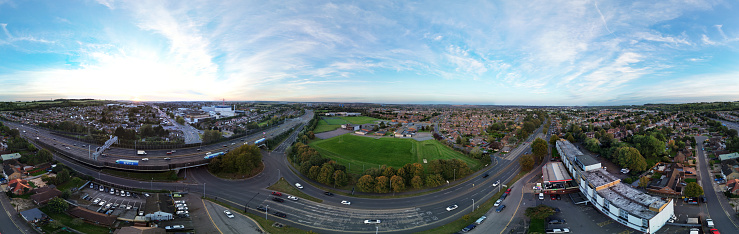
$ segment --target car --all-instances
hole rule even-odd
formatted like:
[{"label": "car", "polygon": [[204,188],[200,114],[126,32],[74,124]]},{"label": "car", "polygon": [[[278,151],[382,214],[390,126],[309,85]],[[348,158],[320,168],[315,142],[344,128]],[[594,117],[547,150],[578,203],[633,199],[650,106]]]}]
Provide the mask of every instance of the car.
[{"label": "car", "polygon": [[500,205],[496,210],[497,213],[499,213],[503,210],[504,210],[506,206],[504,205]]},{"label": "car", "polygon": [[188,207],[177,207],[177,210],[188,210]]},{"label": "car", "polygon": [[138,216],[144,216],[144,212],[145,211],[142,210],[138,211]]},{"label": "car", "polygon": [[564,224],[567,222],[563,219],[553,219],[549,220],[548,224],[552,225],[553,224]]},{"label": "car", "polygon": [[351,205],[351,202],[344,200],[343,201],[342,199],[341,204],[346,205]]},{"label": "car", "polygon": [[544,200],[544,194],[543,193],[539,193],[538,197],[540,201],[541,200]]},{"label": "car", "polygon": [[174,225],[172,226],[166,226],[165,229],[168,230],[175,230],[184,229],[184,225]]},{"label": "car", "polygon": [[364,220],[364,223],[367,224],[380,224],[381,222],[381,220]]},{"label": "car", "polygon": [[183,204],[187,203],[183,200],[177,200],[173,202],[175,202],[175,204]]},{"label": "car", "polygon": [[282,196],[282,193],[273,191],[271,194],[275,196]]},{"label": "car", "polygon": [[707,203],[707,199],[705,195],[701,195],[699,198],[701,199],[701,202],[706,203]]},{"label": "car", "polygon": [[101,206],[105,205],[105,201],[99,201],[101,202],[97,204]]},{"label": "car", "polygon": [[228,210],[224,210],[224,212],[228,218],[234,218],[234,215]]},{"label": "car", "polygon": [[720,233],[717,229],[713,228],[714,229],[710,229],[710,233],[713,234],[720,234]]},{"label": "car", "polygon": [[496,207],[500,206],[503,200],[502,199],[498,199],[494,204],[495,208]]},{"label": "car", "polygon": [[512,190],[510,188],[506,190],[505,193],[505,194],[509,194]]},{"label": "car", "polygon": [[95,198],[97,199],[94,199],[92,203],[95,204],[96,204],[102,199],[98,198]]},{"label": "car", "polygon": [[488,175],[490,174],[486,173],[484,174],[483,174],[482,178],[486,178],[490,176]]},{"label": "car", "polygon": [[100,192],[103,192],[104,191],[104,187],[102,186],[100,186],[99,189]]},{"label": "car", "polygon": [[478,219],[475,221],[475,224],[479,225],[483,223],[486,219],[487,217],[483,215],[484,216],[482,216]]},{"label": "car", "polygon": [[91,190],[94,186],[94,184],[92,183],[90,183],[89,187]]},{"label": "car", "polygon": [[176,153],[176,150],[171,150],[172,153]]},{"label": "car", "polygon": [[143,161],[147,161],[150,159],[146,158],[142,158],[141,160]]},{"label": "car", "polygon": [[120,193],[121,197],[126,197],[126,193],[122,191]]},{"label": "car", "polygon": [[475,228],[476,226],[475,224],[471,224],[461,230],[463,232],[468,232]]},{"label": "car", "polygon": [[287,200],[288,199],[296,201],[298,200],[298,198],[294,196],[287,196]]},{"label": "car", "polygon": [[330,192],[326,191],[328,192],[324,192],[325,195],[329,196],[333,196],[334,194]]},{"label": "car", "polygon": [[115,189],[110,189],[109,195],[110,194],[112,195],[115,194]]},{"label": "car", "polygon": [[255,209],[262,211],[266,211],[266,208],[262,206],[259,206]]},{"label": "car", "polygon": [[151,196],[147,193],[144,193],[145,197],[149,197]]},{"label": "car", "polygon": [[510,195],[505,193],[501,195],[501,199],[504,199],[508,197],[506,196]]},{"label": "car", "polygon": [[550,199],[552,200],[556,200],[556,195],[554,194],[550,194]]},{"label": "car", "polygon": [[173,153],[170,151],[165,154],[170,155]]},{"label": "car", "polygon": [[277,197],[273,197],[272,200],[277,202],[281,202],[280,203],[284,202],[284,199]]},{"label": "car", "polygon": [[495,187],[499,185],[499,182],[497,181],[493,183],[492,186]]},{"label": "car", "polygon": [[130,197],[131,195],[131,193],[127,191],[126,194],[127,197]]},{"label": "car", "polygon": [[570,233],[569,229],[567,228],[558,228],[554,229],[547,229],[545,232],[549,234],[550,233]]},{"label": "car", "polygon": [[227,147],[227,145],[223,145],[223,147]]},{"label": "car", "polygon": [[295,186],[299,189],[303,189],[303,186],[299,183],[295,183]]},{"label": "car", "polygon": [[165,160],[171,160],[171,158],[167,157],[165,158],[163,159]]},{"label": "car", "polygon": [[185,204],[176,204],[175,207],[187,207],[187,205]]},{"label": "car", "polygon": [[561,212],[562,211],[558,208],[554,208],[554,212],[557,213]]},{"label": "car", "polygon": [[182,215],[189,214],[189,212],[187,211],[177,211],[176,214],[178,215]]},{"label": "car", "polygon": [[557,200],[561,200],[561,195],[560,194],[556,194],[556,198]]},{"label": "car", "polygon": [[133,207],[131,205],[127,205],[126,208],[126,210],[129,210]]},{"label": "car", "polygon": [[286,218],[286,214],[285,214],[281,212],[277,212],[273,213],[273,215],[284,218]]},{"label": "car", "polygon": [[458,208],[458,205],[454,204],[455,205],[451,205],[446,208],[447,211],[451,211]]}]

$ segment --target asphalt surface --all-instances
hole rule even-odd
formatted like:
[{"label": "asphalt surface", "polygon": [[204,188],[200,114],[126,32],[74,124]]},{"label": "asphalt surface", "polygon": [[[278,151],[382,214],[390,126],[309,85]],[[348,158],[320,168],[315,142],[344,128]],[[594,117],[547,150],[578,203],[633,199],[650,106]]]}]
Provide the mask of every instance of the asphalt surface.
[{"label": "asphalt surface", "polygon": [[[56,156],[57,160],[61,161],[81,173],[90,175],[106,182],[132,188],[163,189],[196,193],[203,193],[207,196],[230,203],[238,208],[248,204],[250,212],[264,214],[254,208],[259,205],[269,205],[270,212],[278,211],[288,214],[286,218],[271,216],[270,220],[278,220],[282,223],[307,230],[312,230],[323,233],[362,233],[373,232],[378,228],[380,232],[392,232],[407,233],[427,230],[444,225],[472,211],[473,200],[478,203],[489,198],[500,189],[491,185],[499,180],[504,184],[515,176],[519,169],[517,157],[525,152],[530,152],[530,144],[525,144],[507,154],[504,159],[497,159],[493,164],[471,176],[465,181],[443,187],[441,191],[413,197],[377,199],[351,197],[336,195],[331,197],[323,195],[324,190],[304,181],[290,169],[284,151],[297,138],[297,134],[310,118],[295,121],[294,125],[300,124],[286,141],[272,152],[262,151],[265,171],[252,178],[241,180],[224,180],[211,175],[204,167],[187,169],[188,182],[158,182],[130,180],[102,174],[96,169],[87,167],[63,157]],[[282,176],[292,184],[299,182],[305,187],[302,191],[311,196],[323,199],[323,204],[301,199],[297,201],[287,200],[283,203],[278,203],[271,200],[270,191],[265,188],[277,181]],[[107,154],[132,157],[136,157],[133,149],[111,149]],[[176,154],[180,157],[172,156],[172,161],[186,159],[194,154],[190,149],[178,149]],[[39,138],[56,138],[57,143],[76,144],[74,140],[48,135],[40,131]],[[380,219],[383,223],[369,225],[362,222],[367,219]],[[224,143],[204,147],[202,151],[220,149]],[[147,151],[149,159],[167,151]],[[541,132],[542,126],[528,138],[531,143]],[[447,212],[446,207],[454,204],[459,205],[457,209]],[[281,127],[273,129],[275,135],[288,129]],[[76,146],[72,153],[87,153]],[[353,203],[349,206],[339,204],[344,199]],[[482,173],[489,173],[491,177],[481,178]],[[499,226],[496,230],[503,230],[504,226]],[[29,139],[36,136],[23,135]],[[203,157],[201,152],[195,157]]]},{"label": "asphalt surface", "polygon": [[3,192],[0,196],[0,203],[4,209],[3,212],[0,212],[0,233],[5,234],[21,234],[36,233],[30,229],[30,228],[15,210],[11,204],[9,198]]}]

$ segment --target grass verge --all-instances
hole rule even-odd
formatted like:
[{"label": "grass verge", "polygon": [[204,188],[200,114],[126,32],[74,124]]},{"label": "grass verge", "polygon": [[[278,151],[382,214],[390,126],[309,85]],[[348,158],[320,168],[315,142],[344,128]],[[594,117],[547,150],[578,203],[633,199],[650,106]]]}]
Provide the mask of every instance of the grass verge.
[{"label": "grass verge", "polygon": [[[430,230],[424,231],[424,233],[455,233],[459,231],[473,222],[489,211],[493,206],[495,202],[506,191],[501,189],[501,191],[493,195],[490,199],[486,200],[483,204],[479,205],[479,208],[473,212],[469,213],[469,219],[465,220],[463,217],[446,224],[440,227],[435,228]],[[510,187],[517,181],[524,176],[528,172],[519,172],[507,185]]]},{"label": "grass verge", "polygon": [[147,181],[153,180],[158,181],[176,181],[180,179],[174,171],[160,172],[137,172],[123,171],[108,169],[103,169],[102,172],[103,173],[120,177],[138,180]]},{"label": "grass verge", "polygon": [[529,224],[529,228],[528,233],[545,233],[546,225],[546,221],[543,219],[532,219],[530,223]]},{"label": "grass verge", "polygon": [[63,183],[57,186],[57,189],[61,191],[70,190],[68,189],[74,188],[78,188],[83,185],[86,181],[82,180],[80,180],[76,183],[74,183],[74,180],[70,179],[70,180]]},{"label": "grass verge", "polygon": [[268,189],[296,196],[297,197],[316,202],[321,203],[323,202],[323,200],[310,196],[304,193],[288,182],[283,178],[285,177],[279,179],[276,183],[266,188]]},{"label": "grass verge", "polygon": [[[253,219],[268,233],[304,233],[308,232],[294,227],[288,226],[284,226],[279,228],[271,226],[277,222],[265,219],[264,216],[250,213],[245,213],[242,207],[237,207],[233,206],[229,203],[227,203],[220,201],[216,201],[212,199],[208,198],[202,198],[210,201],[231,209],[231,210],[239,213],[244,214]],[[275,217],[274,215],[270,217]]]},{"label": "grass verge", "polygon": [[[110,229],[105,227],[98,226],[86,223],[84,223],[77,225],[72,224],[73,217],[65,213],[61,214],[52,212],[46,205],[45,207],[38,208],[52,219],[59,221],[64,225],[70,228],[74,229],[83,233],[99,233],[101,234],[110,233]],[[43,230],[52,231],[57,230],[62,228],[54,229],[46,225]]]}]

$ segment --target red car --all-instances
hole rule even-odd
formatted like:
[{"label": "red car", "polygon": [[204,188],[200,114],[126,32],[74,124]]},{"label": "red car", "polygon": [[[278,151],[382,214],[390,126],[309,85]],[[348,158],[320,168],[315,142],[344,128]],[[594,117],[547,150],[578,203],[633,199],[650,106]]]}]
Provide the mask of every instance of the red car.
[{"label": "red car", "polygon": [[279,192],[272,192],[272,195],[278,196],[282,196],[283,195]]},{"label": "red car", "polygon": [[509,194],[511,191],[510,187],[509,189],[506,190],[505,194]]},{"label": "red car", "polygon": [[554,194],[550,194],[551,201],[552,200],[556,200],[556,196]]},{"label": "red car", "polygon": [[713,234],[720,234],[720,233],[717,229],[713,228],[715,229],[710,229],[710,233]]}]

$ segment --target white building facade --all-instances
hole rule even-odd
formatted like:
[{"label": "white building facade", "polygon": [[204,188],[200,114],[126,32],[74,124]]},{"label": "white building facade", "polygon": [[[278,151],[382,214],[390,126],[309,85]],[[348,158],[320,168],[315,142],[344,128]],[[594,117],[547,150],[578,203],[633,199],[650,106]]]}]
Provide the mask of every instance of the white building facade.
[{"label": "white building facade", "polygon": [[674,200],[669,198],[663,198],[650,195],[633,188],[626,184],[621,183],[620,179],[612,175],[600,166],[598,161],[587,155],[585,155],[567,140],[562,139],[556,142],[557,150],[562,157],[563,163],[577,183],[580,190],[595,208],[610,218],[628,227],[644,233],[654,233],[661,229],[674,214]]}]

